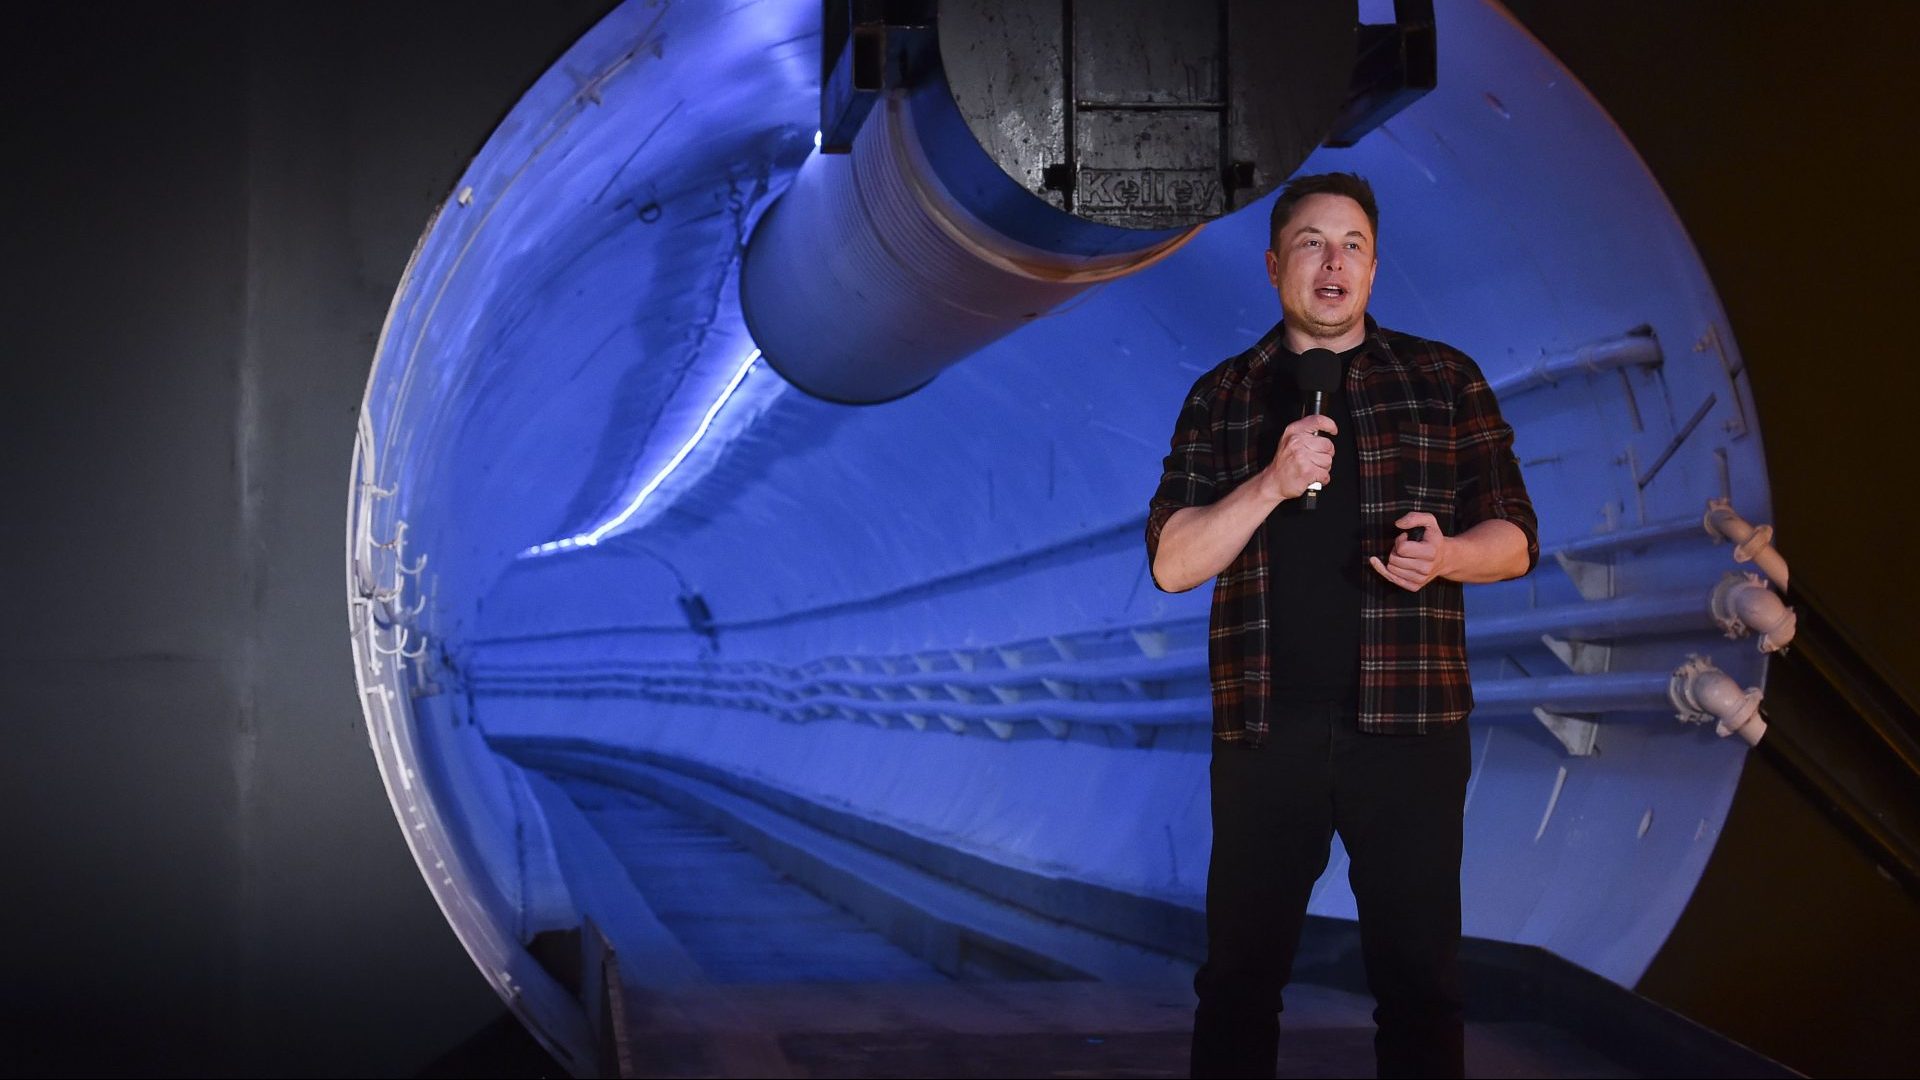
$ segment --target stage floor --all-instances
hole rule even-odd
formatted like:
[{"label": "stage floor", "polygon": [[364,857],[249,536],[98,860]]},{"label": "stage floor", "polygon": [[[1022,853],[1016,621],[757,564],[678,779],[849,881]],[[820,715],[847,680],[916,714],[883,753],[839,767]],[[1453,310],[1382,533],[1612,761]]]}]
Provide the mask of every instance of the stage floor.
[{"label": "stage floor", "polygon": [[[1191,1000],[1127,987],[1084,982],[957,982],[943,984],[731,985],[665,999],[628,1000],[621,1070],[632,1076],[941,1077],[1186,1077]],[[1290,991],[1277,1075],[1297,1077],[1368,1077],[1374,1073],[1369,999],[1341,991],[1300,984]],[[1640,1075],[1563,1031],[1533,1023],[1469,1023],[1467,1034],[1468,1075],[1488,1077],[1630,1077]]]}]

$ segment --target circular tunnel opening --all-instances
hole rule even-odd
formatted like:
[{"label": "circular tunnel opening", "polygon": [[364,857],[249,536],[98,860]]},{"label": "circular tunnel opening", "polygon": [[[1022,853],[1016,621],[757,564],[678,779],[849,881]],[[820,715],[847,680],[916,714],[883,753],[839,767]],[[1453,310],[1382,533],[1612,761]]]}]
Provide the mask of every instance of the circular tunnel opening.
[{"label": "circular tunnel opening", "polygon": [[[741,267],[757,226],[818,150],[820,6],[796,0],[737,7],[625,3],[583,38],[510,112],[427,228],[394,301],[368,384],[351,484],[347,561],[352,628],[369,731],[399,821],[450,924],[506,1001],[576,1072],[594,1069],[596,1001],[621,980],[691,995],[731,968],[663,914],[743,879],[719,874],[676,899],[634,885],[631,860],[608,836],[707,829],[802,884],[856,924],[912,907],[892,895],[944,877],[1088,937],[1080,953],[917,916],[918,953],[838,922],[809,936],[841,943],[795,968],[827,982],[832,963],[915,979],[1162,979],[1189,949],[1207,871],[1207,589],[1167,596],[1148,577],[1140,534],[1174,413],[1194,378],[1259,338],[1279,315],[1261,265],[1270,195],[1215,222],[1140,272],[1103,283],[981,348],[916,392],[876,406],[837,405],[796,390],[765,362],[740,310]],[[1382,324],[1451,343],[1476,359],[1501,399],[1540,516],[1541,566],[1528,578],[1467,591],[1476,698],[1463,891],[1469,936],[1541,946],[1618,984],[1634,982],[1686,906],[1739,777],[1747,743],[1713,733],[1752,701],[1766,662],[1755,641],[1722,632],[1742,585],[1728,547],[1770,515],[1761,443],[1735,343],[1696,252],[1634,150],[1574,79],[1494,3],[1440,3],[1438,88],[1349,147],[1318,149],[1301,171],[1353,170],[1371,179],[1383,210],[1373,312]],[[1338,849],[1310,909],[1330,921],[1354,917]]]}]

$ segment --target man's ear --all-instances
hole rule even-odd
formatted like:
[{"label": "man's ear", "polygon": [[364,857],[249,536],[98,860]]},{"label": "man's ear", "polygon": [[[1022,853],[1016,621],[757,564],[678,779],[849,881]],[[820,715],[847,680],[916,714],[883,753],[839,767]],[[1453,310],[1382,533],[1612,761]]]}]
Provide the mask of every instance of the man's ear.
[{"label": "man's ear", "polygon": [[1279,286],[1279,258],[1270,247],[1265,252],[1265,263],[1270,285],[1277,290]]}]

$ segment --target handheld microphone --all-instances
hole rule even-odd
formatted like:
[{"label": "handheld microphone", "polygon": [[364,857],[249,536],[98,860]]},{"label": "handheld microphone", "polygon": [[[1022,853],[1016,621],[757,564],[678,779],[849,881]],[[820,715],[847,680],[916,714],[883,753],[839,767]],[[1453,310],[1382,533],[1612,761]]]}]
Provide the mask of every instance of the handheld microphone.
[{"label": "handheld microphone", "polygon": [[[1295,369],[1296,381],[1305,401],[1302,416],[1323,414],[1326,398],[1338,389],[1341,365],[1338,356],[1330,350],[1321,348],[1308,350],[1300,356]],[[1317,509],[1317,498],[1324,485],[1316,481],[1308,485],[1303,495],[1302,510]]]}]

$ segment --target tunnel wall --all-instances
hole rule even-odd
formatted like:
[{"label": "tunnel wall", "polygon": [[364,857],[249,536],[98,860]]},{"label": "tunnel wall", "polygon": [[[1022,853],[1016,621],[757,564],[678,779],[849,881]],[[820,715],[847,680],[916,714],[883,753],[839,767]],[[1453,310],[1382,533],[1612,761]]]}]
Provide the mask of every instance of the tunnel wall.
[{"label": "tunnel wall", "polygon": [[[480,963],[512,997],[525,980],[492,928],[513,921],[471,877],[486,863],[484,825],[402,788],[429,750],[404,702],[462,686],[488,736],[587,738],[613,748],[672,749],[1022,864],[1196,905],[1207,831],[1198,791],[1204,765],[1203,591],[1168,598],[1148,584],[1137,530],[1174,408],[1193,377],[1258,337],[1275,317],[1258,258],[1267,238],[1263,204],[1216,224],[1164,261],[997,342],[907,400],[863,410],[768,391],[756,418],[708,441],[698,477],[658,486],[752,358],[736,307],[740,248],[806,155],[813,93],[793,57],[811,8],[770,4],[746,10],[619,8],[516,106],[429,232],[395,302],[369,388],[352,545],[385,568],[355,577],[356,596],[394,587],[419,618],[358,623],[375,745],[422,865],[448,881],[441,895]],[[1709,654],[1744,687],[1762,683],[1764,658],[1713,628],[1704,599],[1732,564],[1694,524],[1709,498],[1726,497],[1758,521],[1769,515],[1761,447],[1737,347],[1682,227],[1606,115],[1495,7],[1443,4],[1442,88],[1350,150],[1322,151],[1305,167],[1359,169],[1382,194],[1382,267],[1373,307],[1383,323],[1445,339],[1477,357],[1503,396],[1541,512],[1543,547],[1656,529],[1615,554],[1599,588],[1552,563],[1527,581],[1471,590],[1477,620],[1692,596],[1689,616],[1628,632],[1587,676],[1644,675],[1658,686],[1691,653]],[[1592,711],[1542,695],[1497,720],[1495,706],[1563,667],[1535,633],[1475,651],[1482,707],[1465,876],[1468,932],[1545,946],[1620,983],[1635,981],[1675,920],[1716,839],[1745,751],[1674,722],[1661,690],[1607,707],[1600,755],[1570,755],[1526,710]],[[1073,711],[1072,723],[966,719],[987,692],[973,676],[1032,662],[1031,642],[1071,692],[1047,686],[1031,709]],[[767,724],[730,703],[770,665],[841,703]],[[1536,378],[1536,367],[1631,332],[1652,336],[1657,361]],[[882,735],[862,728],[858,702],[912,693],[923,702]],[[662,709],[674,695],[605,690],[604,681],[677,681],[701,708]],[[368,545],[406,529],[406,548],[432,558],[432,582]],[[1352,916],[1339,855],[1312,910]],[[642,528],[593,525],[647,496],[665,505]],[[417,665],[380,665],[381,641],[426,643]],[[1158,662],[1172,649],[1187,667],[1095,678],[1082,672]],[[1062,774],[1088,778],[1087,799],[1055,799]],[[1033,691],[1031,679],[990,689],[1003,705]],[[892,681],[834,678],[875,663]],[[940,728],[1001,742],[941,742]],[[1156,792],[1108,812],[1118,791]],[[598,540],[572,549],[542,542],[571,535]],[[1012,737],[1041,727],[1062,744]]]}]

